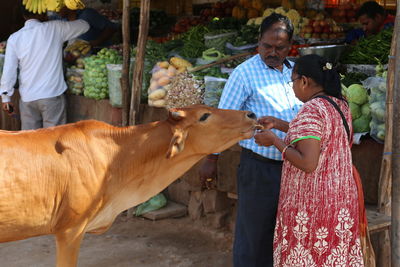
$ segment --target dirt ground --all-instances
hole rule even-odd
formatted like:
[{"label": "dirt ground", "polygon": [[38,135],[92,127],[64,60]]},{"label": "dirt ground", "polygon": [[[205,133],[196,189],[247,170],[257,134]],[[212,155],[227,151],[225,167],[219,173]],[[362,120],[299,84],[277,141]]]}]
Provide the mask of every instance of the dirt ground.
[{"label": "dirt ground", "polygon": [[[78,265],[80,267],[129,267],[133,266],[154,267],[172,266],[177,267],[193,266],[210,267],[220,266],[227,267],[231,266],[231,255],[232,234],[226,231],[209,229],[199,221],[194,222],[187,217],[154,221],[136,217],[128,218],[122,213],[117,219],[110,230],[101,235],[86,234],[81,247]],[[0,244],[0,266],[9,267],[24,267],[28,266],[35,267],[55,266],[55,242],[53,236],[43,236],[24,240]]]}]

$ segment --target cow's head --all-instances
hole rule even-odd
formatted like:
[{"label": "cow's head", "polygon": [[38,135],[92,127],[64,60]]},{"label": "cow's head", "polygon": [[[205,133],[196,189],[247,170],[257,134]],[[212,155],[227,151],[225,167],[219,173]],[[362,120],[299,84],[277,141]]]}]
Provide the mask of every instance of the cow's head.
[{"label": "cow's head", "polygon": [[247,139],[252,137],[256,128],[258,127],[254,113],[246,111],[228,110],[218,109],[202,105],[188,106],[190,107],[170,109],[168,121],[171,125],[173,134],[167,154],[168,159],[183,151],[184,147],[200,154],[207,154],[220,152],[228,148],[240,140]]}]

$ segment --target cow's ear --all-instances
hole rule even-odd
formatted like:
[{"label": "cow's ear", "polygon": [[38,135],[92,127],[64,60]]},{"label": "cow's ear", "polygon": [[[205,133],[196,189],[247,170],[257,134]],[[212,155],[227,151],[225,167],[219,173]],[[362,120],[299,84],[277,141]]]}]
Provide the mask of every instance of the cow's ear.
[{"label": "cow's ear", "polygon": [[171,109],[169,110],[169,114],[168,116],[169,120],[175,121],[179,121],[183,119],[184,117],[184,116],[183,112],[176,109]]},{"label": "cow's ear", "polygon": [[171,158],[173,157],[182,151],[183,151],[187,135],[187,131],[182,129],[176,129],[171,140],[168,151],[166,156],[167,158]]}]

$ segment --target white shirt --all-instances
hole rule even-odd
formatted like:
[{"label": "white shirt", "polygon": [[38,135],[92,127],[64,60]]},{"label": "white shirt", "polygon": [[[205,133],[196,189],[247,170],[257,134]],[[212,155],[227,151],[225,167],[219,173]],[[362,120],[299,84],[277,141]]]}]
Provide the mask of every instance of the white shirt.
[{"label": "white shirt", "polygon": [[62,62],[62,47],[64,42],[85,33],[89,28],[89,24],[83,20],[67,21],[56,21],[41,22],[35,19],[26,20],[24,27],[10,36],[7,43],[4,66],[0,86],[0,91],[3,102],[10,102],[14,91],[14,87],[17,77],[17,70],[19,67],[19,91],[22,101],[26,102],[58,96],[68,88],[64,80]]}]

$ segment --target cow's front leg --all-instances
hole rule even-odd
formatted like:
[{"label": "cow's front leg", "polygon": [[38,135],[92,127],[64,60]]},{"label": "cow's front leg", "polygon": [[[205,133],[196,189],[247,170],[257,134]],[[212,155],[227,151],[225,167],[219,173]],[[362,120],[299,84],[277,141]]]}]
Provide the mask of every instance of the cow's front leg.
[{"label": "cow's front leg", "polygon": [[77,262],[79,253],[80,245],[84,235],[84,226],[74,228],[70,229],[60,232],[56,233],[57,257],[57,267],[73,267],[77,266]]}]

